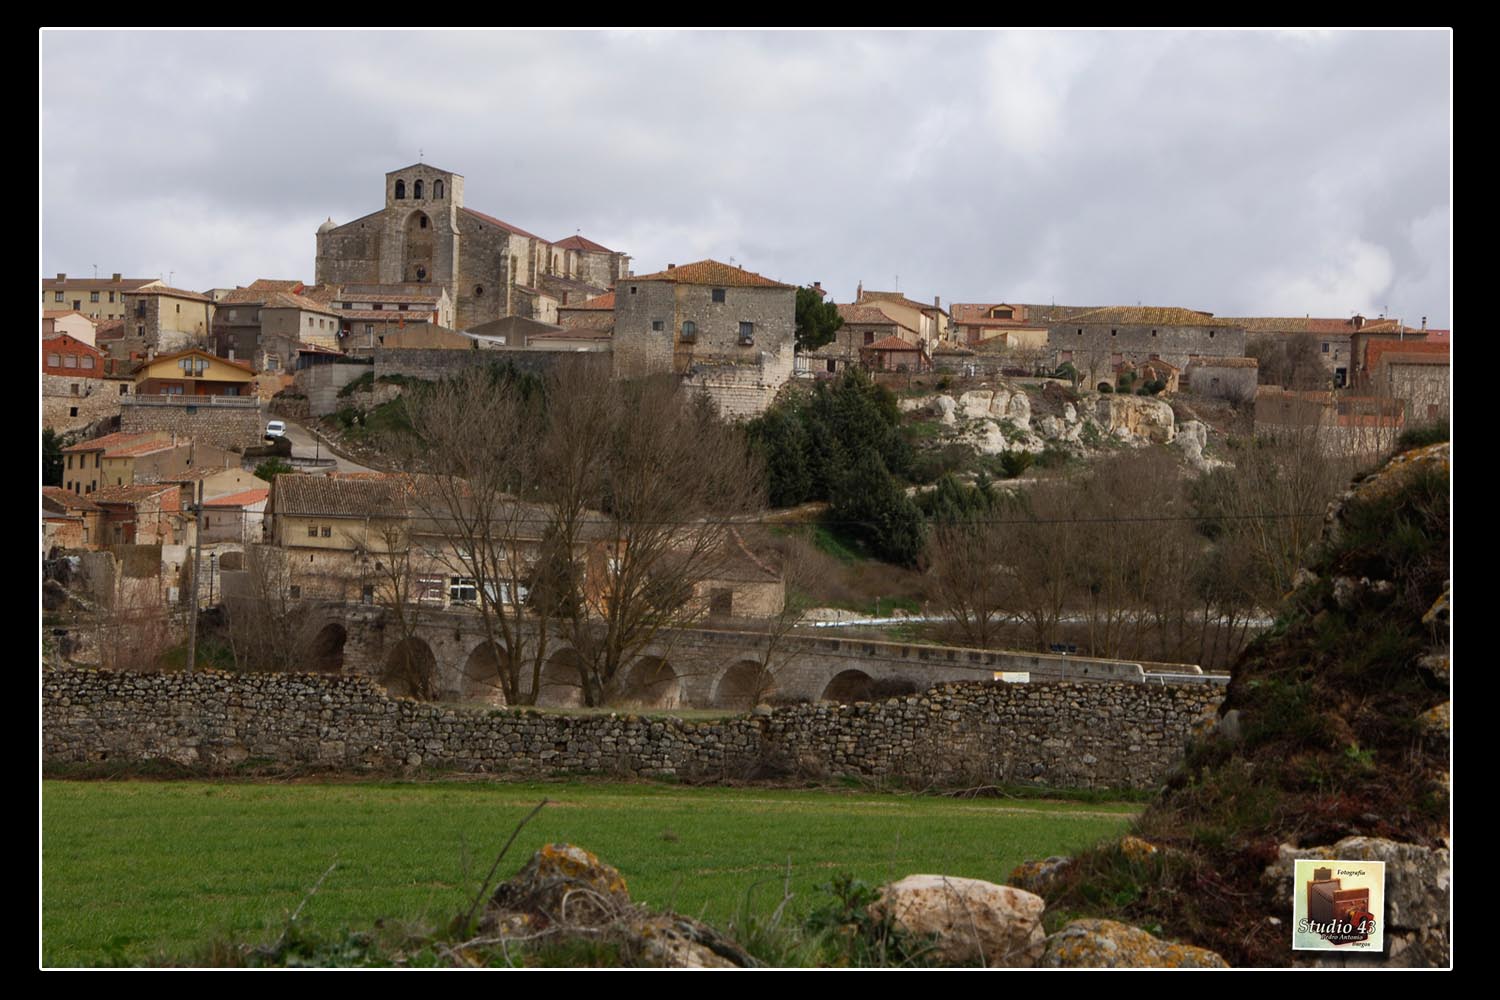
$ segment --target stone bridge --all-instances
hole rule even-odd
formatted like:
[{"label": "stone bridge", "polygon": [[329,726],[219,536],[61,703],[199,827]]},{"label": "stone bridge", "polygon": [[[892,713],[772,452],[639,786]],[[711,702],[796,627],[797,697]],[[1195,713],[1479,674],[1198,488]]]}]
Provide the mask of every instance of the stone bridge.
[{"label": "stone bridge", "polygon": [[[782,635],[774,641],[763,632],[692,628],[644,648],[618,679],[615,701],[622,706],[663,708],[712,707],[747,709],[760,702],[862,701],[919,690],[941,682],[1008,679],[1036,681],[1120,681],[1142,683],[1219,683],[1194,665],[1151,664],[1150,672],[1139,662],[1024,652],[985,650],[799,634]],[[382,609],[363,605],[328,605],[316,617],[311,666],[322,671],[372,677],[396,694],[406,693],[398,667],[408,655],[431,671],[443,699],[503,704],[495,653],[485,636],[477,613],[464,610],[429,611],[411,639],[401,641]],[[575,651],[566,643],[552,638],[542,675],[538,705],[563,707],[583,704]]]}]

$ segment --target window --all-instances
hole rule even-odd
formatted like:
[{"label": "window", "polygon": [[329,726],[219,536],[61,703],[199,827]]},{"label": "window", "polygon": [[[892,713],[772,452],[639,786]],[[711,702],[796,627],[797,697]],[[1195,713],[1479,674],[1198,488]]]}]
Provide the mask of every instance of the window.
[{"label": "window", "polygon": [[361,601],[365,604],[372,604],[374,599],[374,586],[371,584],[363,584],[361,592]]},{"label": "window", "polygon": [[[76,396],[80,395],[80,389],[79,384],[73,382],[70,386],[70,395]],[[76,415],[76,413],[72,415]]]},{"label": "window", "polygon": [[692,321],[684,321],[682,325],[681,338],[683,341],[691,343],[696,341],[696,324]]},{"label": "window", "polygon": [[61,290],[54,293],[54,302],[59,303],[64,302],[64,294]]},{"label": "window", "polygon": [[454,603],[477,603],[477,585],[473,578],[450,577],[449,592],[449,600]]},{"label": "window", "polygon": [[660,332],[664,330],[664,321],[660,320],[653,320],[651,326],[652,330],[655,332]]},{"label": "window", "polygon": [[436,200],[441,200],[444,196],[444,186],[442,180],[435,180],[433,186],[433,198]]},{"label": "window", "polygon": [[873,331],[867,331],[863,334],[864,340],[864,344],[869,345],[874,343],[875,335]]},{"label": "window", "polygon": [[741,322],[739,325],[739,341],[741,345],[749,345],[753,344],[753,338],[754,324],[749,322]]},{"label": "window", "polygon": [[129,391],[129,385],[122,383],[119,388],[119,395],[127,395]]},{"label": "window", "polygon": [[1151,336],[1155,337],[1158,335],[1158,331],[1154,329],[1151,332]]},{"label": "window", "polygon": [[481,297],[484,293],[484,287],[481,285],[476,285],[474,289],[474,293],[475,297]]},{"label": "window", "polygon": [[113,303],[116,301],[115,296],[116,293],[113,291],[108,292],[108,302]]},{"label": "window", "polygon": [[1111,336],[1117,336],[1117,330],[1115,329],[1111,329]]},{"label": "window", "polygon": [[47,355],[47,365],[50,367],[59,367],[61,364],[61,359],[60,354],[52,353]]},{"label": "window", "polygon": [[395,185],[394,197],[398,200],[404,200],[406,195],[405,180],[398,180]]},{"label": "window", "polygon": [[81,357],[80,362],[80,368],[91,370],[95,367],[94,362],[94,357],[86,355]]},{"label": "window", "polygon": [[365,326],[365,331],[367,335],[373,335],[374,325],[368,322]]},{"label": "window", "polygon": [[[419,179],[414,182],[413,189],[413,198],[418,199],[423,198],[423,181]],[[424,216],[422,224],[425,229],[426,220]]]},{"label": "window", "polygon": [[77,417],[78,413],[78,407],[74,406],[70,408],[70,417]]},{"label": "window", "polygon": [[383,303],[373,303],[371,308],[375,311],[379,311],[383,310]]},{"label": "window", "polygon": [[301,590],[300,585],[290,585],[288,592],[288,596],[293,599],[300,599],[301,595]]},{"label": "window", "polygon": [[444,580],[440,577],[422,577],[417,580],[417,598],[420,603],[431,603],[442,604],[444,594]]},{"label": "window", "polygon": [[331,538],[331,526],[321,526],[321,537],[326,538]]},{"label": "window", "polygon": [[227,396],[238,396],[240,393],[240,386],[228,386],[223,389],[222,395]]},{"label": "window", "polygon": [[637,286],[630,286],[630,294],[633,295],[637,294]]},{"label": "window", "polygon": [[144,338],[145,334],[144,325],[138,324],[136,329],[136,333],[137,337]]},{"label": "window", "polygon": [[1329,343],[1323,342],[1321,346],[1322,353],[1329,353],[1330,347]]},{"label": "window", "polygon": [[73,467],[73,455],[69,455],[67,458],[67,467],[70,471]]},{"label": "window", "polygon": [[93,303],[98,303],[100,300],[100,293],[97,291],[92,291],[90,294],[90,301]]},{"label": "window", "polygon": [[181,307],[180,303],[175,305],[175,313],[179,315],[181,311]]},{"label": "window", "polygon": [[712,291],[712,301],[715,303],[724,303],[726,300],[726,289],[722,288],[714,288]]},{"label": "window", "polygon": [[[419,228],[424,229],[428,228],[429,220],[427,216],[423,215],[419,218]],[[420,193],[416,196],[420,198]]]}]

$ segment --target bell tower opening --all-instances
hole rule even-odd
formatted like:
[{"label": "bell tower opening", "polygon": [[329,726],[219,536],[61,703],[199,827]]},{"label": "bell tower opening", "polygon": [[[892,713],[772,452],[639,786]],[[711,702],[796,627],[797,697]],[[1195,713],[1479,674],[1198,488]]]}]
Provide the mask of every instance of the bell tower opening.
[{"label": "bell tower opening", "polygon": [[406,282],[425,282],[430,280],[434,253],[434,231],[429,217],[424,212],[415,211],[408,218],[404,227],[402,280]]}]

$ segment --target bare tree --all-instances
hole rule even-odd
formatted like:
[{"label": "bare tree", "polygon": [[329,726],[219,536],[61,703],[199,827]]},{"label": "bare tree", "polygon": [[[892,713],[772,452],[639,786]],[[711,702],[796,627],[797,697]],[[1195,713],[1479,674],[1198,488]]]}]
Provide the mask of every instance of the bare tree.
[{"label": "bare tree", "polygon": [[410,465],[430,474],[411,478],[410,503],[414,531],[436,541],[425,554],[456,578],[461,598],[475,607],[489,653],[480,657],[470,682],[496,686],[507,704],[534,703],[541,685],[553,615],[551,601],[527,601],[551,522],[550,509],[535,501],[542,495],[537,464],[544,414],[541,382],[512,372],[474,369],[408,400],[407,410],[415,433],[415,451],[407,456]]},{"label": "bare tree", "polygon": [[998,640],[1001,627],[1010,619],[1017,589],[1014,570],[1006,565],[1015,545],[1014,532],[992,515],[983,514],[975,518],[937,524],[930,533],[927,550],[928,572],[937,606],[953,619],[966,644],[987,649]]},{"label": "bare tree", "polygon": [[304,670],[310,638],[311,610],[309,603],[302,598],[299,585],[294,584],[290,557],[288,551],[277,546],[257,544],[245,546],[242,570],[222,572],[223,601],[228,623],[228,636],[237,667],[242,670],[294,672]]},{"label": "bare tree", "polygon": [[551,406],[541,479],[553,514],[553,543],[574,560],[572,600],[557,602],[558,628],[575,652],[586,704],[597,705],[619,696],[627,679],[624,673],[648,647],[703,619],[709,608],[694,593],[732,558],[731,518],[764,505],[763,478],[739,429],[724,423],[705,396],[689,397],[673,378],[604,383],[578,368],[561,371],[550,390],[558,404]]}]

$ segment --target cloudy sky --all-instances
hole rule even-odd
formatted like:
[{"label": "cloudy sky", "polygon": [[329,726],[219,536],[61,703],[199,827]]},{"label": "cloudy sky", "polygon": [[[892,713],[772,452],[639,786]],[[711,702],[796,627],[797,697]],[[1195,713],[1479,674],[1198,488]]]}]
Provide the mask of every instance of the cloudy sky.
[{"label": "cloudy sky", "polygon": [[465,176],[465,204],[555,241],[576,232],[632,255],[637,274],[703,258],[728,259],[785,282],[820,282],[848,302],[858,282],[928,300],[1182,305],[1225,315],[1389,315],[1451,324],[1451,41],[1445,32],[1250,33],[796,32],[749,33],[42,32],[40,268],[44,275],[122,272],[199,290],[267,277],[314,279],[315,229],[328,216],[340,223],[383,207],[383,173],[422,160]]}]

